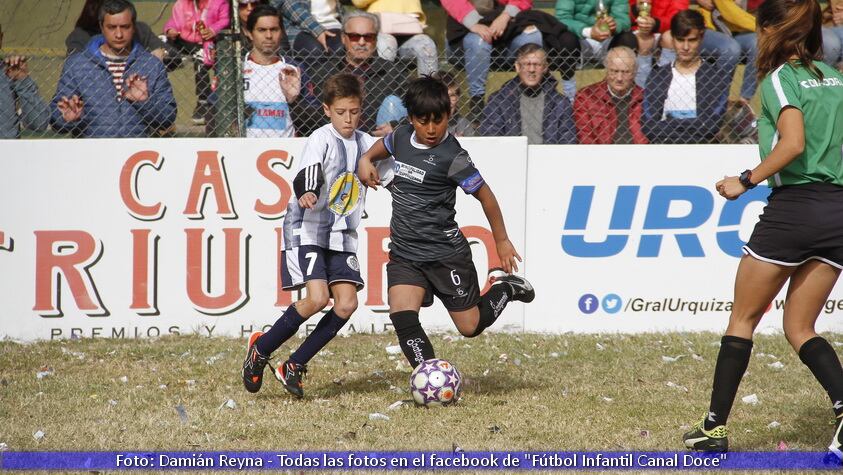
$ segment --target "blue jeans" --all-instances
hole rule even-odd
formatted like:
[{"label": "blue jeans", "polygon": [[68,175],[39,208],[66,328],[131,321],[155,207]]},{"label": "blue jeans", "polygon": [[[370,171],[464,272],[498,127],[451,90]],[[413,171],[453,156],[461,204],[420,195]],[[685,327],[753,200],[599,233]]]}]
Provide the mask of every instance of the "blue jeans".
[{"label": "blue jeans", "polygon": [[701,54],[703,57],[710,56],[715,56],[715,63],[721,72],[731,78],[734,74],[735,68],[740,60],[741,54],[741,47],[735,39],[728,35],[714,30],[706,30],[701,43]]},{"label": "blue jeans", "polygon": [[756,60],[758,51],[757,46],[757,37],[756,33],[741,33],[734,36],[734,40],[739,44],[741,51],[741,56],[746,59],[746,66],[744,72],[740,93],[742,98],[751,99],[755,94],[757,87],[757,69]]},{"label": "blue jeans", "polygon": [[414,35],[406,40],[399,46],[396,36],[389,34],[379,33],[377,42],[378,54],[381,58],[391,61],[395,61],[396,57],[405,58],[416,58],[417,64],[417,71],[419,76],[432,74],[438,70],[438,56],[435,42],[428,35],[422,34]]},{"label": "blue jeans", "polygon": [[[493,46],[485,41],[478,35],[474,33],[468,33],[462,40],[462,45],[452,49],[450,44],[446,44],[446,53],[450,56],[462,55],[468,82],[468,92],[471,97],[484,96],[486,91],[487,78],[491,63],[491,57],[493,50]],[[542,39],[540,30],[529,33],[522,33],[515,37],[507,47],[509,56],[514,58],[515,52],[522,46],[529,43],[533,43],[542,46]]]},{"label": "blue jeans", "polygon": [[841,58],[841,53],[843,53],[843,26],[829,27],[831,28],[823,27],[822,30],[823,48],[824,62],[833,67],[835,67],[843,58]]},{"label": "blue jeans", "polygon": [[[653,58],[652,54],[643,55],[642,53],[636,56],[637,67],[635,79],[635,84],[644,89],[646,86],[647,79],[652,71],[653,63]],[[662,58],[665,53],[672,50],[663,49]],[[675,59],[675,53],[672,58]]]}]

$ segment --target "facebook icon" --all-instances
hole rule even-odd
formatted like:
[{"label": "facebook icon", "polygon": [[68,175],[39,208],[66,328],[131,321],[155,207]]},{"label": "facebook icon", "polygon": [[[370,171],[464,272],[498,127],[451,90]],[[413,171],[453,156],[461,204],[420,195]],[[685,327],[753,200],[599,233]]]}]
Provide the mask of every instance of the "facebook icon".
[{"label": "facebook icon", "polygon": [[600,305],[599,301],[595,295],[591,294],[584,294],[579,300],[578,304],[580,311],[586,314],[592,314],[598,309]]}]

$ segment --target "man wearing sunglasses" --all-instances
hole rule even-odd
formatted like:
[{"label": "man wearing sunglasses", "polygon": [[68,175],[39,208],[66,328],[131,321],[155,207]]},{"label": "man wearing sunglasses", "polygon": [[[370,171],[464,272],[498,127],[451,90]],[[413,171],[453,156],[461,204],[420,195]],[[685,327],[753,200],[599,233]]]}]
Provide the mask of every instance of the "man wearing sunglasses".
[{"label": "man wearing sunglasses", "polygon": [[377,56],[377,33],[379,29],[378,16],[362,11],[354,11],[345,15],[342,20],[342,41],[345,48],[345,56],[339,61],[323,61],[314,70],[314,78],[317,98],[321,96],[319,90],[326,79],[332,75],[341,72],[352,73],[362,80],[365,97],[360,125],[360,129],[378,136],[387,135],[399,120],[406,116],[406,111],[400,99],[404,92],[409,74],[403,62],[390,62]]}]

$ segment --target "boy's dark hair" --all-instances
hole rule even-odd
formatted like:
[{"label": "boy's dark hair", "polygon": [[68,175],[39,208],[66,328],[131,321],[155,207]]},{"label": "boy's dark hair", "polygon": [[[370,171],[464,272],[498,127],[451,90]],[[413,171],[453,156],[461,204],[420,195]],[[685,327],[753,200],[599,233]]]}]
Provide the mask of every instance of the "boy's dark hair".
[{"label": "boy's dark hair", "polygon": [[702,14],[696,10],[683,10],[674,15],[671,21],[670,27],[671,35],[675,38],[686,38],[695,28],[700,33],[705,32],[705,23]]},{"label": "boy's dark hair", "polygon": [[114,15],[119,14],[127,10],[131,11],[132,23],[136,24],[137,13],[133,4],[127,0],[105,0],[100,7],[98,13],[98,21],[100,25],[103,23],[106,15]]},{"label": "boy's dark hair", "polygon": [[322,101],[328,105],[332,105],[337,99],[346,98],[359,98],[362,102],[363,94],[363,90],[360,78],[350,73],[339,73],[329,77],[325,82],[323,88]]},{"label": "boy's dark hair", "polygon": [[279,10],[272,6],[267,4],[258,4],[249,15],[246,22],[246,28],[249,32],[253,31],[259,18],[266,16],[273,16],[277,17],[279,21],[279,25],[283,25]]},{"label": "boy's dark hair", "polygon": [[442,81],[435,77],[428,75],[424,75],[411,81],[404,96],[403,101],[410,117],[428,117],[432,116],[438,118],[448,115],[450,111],[450,101],[448,93],[448,86]]}]

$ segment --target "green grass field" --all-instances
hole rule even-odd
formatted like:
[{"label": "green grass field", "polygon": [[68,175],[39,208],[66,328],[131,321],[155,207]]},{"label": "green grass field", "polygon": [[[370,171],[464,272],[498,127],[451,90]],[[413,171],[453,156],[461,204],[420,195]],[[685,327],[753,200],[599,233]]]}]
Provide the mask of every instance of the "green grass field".
[{"label": "green grass field", "polygon": [[[263,390],[255,396],[242,389],[239,373],[244,351],[244,340],[190,337],[149,340],[85,340],[22,344],[0,342],[0,441],[11,450],[370,450],[451,450],[455,445],[467,450],[681,450],[680,435],[706,408],[719,335],[703,334],[583,335],[490,334],[473,340],[440,334],[433,338],[439,356],[453,361],[465,376],[462,400],[456,406],[429,410],[408,405],[388,411],[393,402],[409,399],[407,366],[397,367],[401,357],[389,357],[384,349],[395,341],[391,335],[359,335],[337,339],[311,362],[303,400],[293,400],[268,373]],[[823,450],[833,433],[832,416],[826,395],[780,336],[758,336],[748,375],[741,386],[730,423],[730,445],[736,450],[774,451],[783,443],[791,450]],[[741,402],[740,397],[756,394],[761,403],[753,406]],[[283,358],[300,340],[294,339],[275,354]],[[373,412],[389,415],[389,421],[368,419]],[[36,374],[47,366],[52,373],[39,379]],[[45,435],[38,441],[33,436],[38,430]],[[829,334],[830,342],[843,337]],[[235,408],[224,406],[232,398]]]}]

